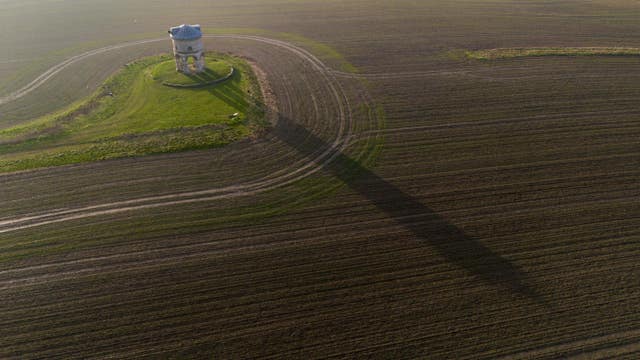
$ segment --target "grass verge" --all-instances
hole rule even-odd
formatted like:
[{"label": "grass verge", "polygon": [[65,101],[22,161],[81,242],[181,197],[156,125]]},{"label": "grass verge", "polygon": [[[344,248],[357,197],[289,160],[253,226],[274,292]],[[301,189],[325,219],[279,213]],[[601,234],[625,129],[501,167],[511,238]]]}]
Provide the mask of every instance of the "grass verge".
[{"label": "grass verge", "polygon": [[501,48],[466,52],[466,57],[477,60],[493,60],[526,57],[559,56],[640,56],[640,48],[616,47],[549,47],[547,48]]}]

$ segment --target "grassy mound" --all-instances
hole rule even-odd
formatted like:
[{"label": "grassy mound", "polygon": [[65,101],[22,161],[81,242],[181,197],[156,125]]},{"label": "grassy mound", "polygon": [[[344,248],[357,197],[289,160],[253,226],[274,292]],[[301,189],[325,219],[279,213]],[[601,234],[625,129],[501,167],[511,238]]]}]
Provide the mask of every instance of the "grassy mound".
[{"label": "grassy mound", "polygon": [[172,60],[160,63],[151,71],[152,77],[163,84],[168,85],[174,84],[184,86],[202,86],[210,84],[225,78],[234,67],[228,62],[213,56],[206,56],[206,67],[203,72],[196,74],[184,74],[176,71],[175,66],[175,62]]},{"label": "grassy mound", "polygon": [[471,51],[466,53],[467,57],[478,60],[492,60],[526,57],[557,56],[640,56],[640,48],[608,47],[565,47],[563,48],[505,48]]},{"label": "grassy mound", "polygon": [[249,136],[265,127],[262,99],[258,83],[248,64],[239,58],[223,55],[208,58],[209,70],[205,76],[224,77],[232,67],[236,70],[231,78],[222,83],[195,88],[174,88],[162,85],[163,80],[174,80],[186,75],[176,73],[172,57],[166,56],[151,57],[130,64],[106,81],[100,89],[90,97],[66,110],[11,128],[0,131],[0,172],[12,171],[132,156],[206,148],[221,146]]}]

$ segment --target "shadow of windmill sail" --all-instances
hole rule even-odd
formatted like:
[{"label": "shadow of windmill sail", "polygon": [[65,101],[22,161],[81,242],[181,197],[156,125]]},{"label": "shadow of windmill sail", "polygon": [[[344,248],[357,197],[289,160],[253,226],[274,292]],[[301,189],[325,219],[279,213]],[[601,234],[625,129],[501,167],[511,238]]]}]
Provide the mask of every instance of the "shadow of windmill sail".
[{"label": "shadow of windmill sail", "polygon": [[[342,152],[337,149],[332,161],[323,168],[372,203],[396,222],[412,233],[416,239],[433,247],[446,260],[464,269],[488,283],[505,288],[539,302],[543,302],[539,295],[525,283],[525,275],[515,266],[507,260],[467,234],[420,201],[379,176]],[[291,119],[281,115],[273,131],[276,137],[310,160],[321,151],[328,149],[331,145]]]}]

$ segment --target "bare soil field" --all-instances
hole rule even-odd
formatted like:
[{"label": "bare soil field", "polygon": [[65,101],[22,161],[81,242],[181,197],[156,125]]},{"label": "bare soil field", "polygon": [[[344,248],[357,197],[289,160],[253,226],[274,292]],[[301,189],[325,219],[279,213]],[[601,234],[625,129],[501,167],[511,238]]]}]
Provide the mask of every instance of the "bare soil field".
[{"label": "bare soil field", "polygon": [[[640,13],[632,0],[548,2],[406,1],[193,1],[185,11],[163,0],[151,7],[124,0],[13,2],[0,2],[0,19],[22,37],[0,37],[0,46],[11,50],[0,59],[0,97],[14,93],[57,64],[88,51],[159,36],[186,17],[211,29],[205,43],[207,49],[241,56],[257,66],[275,118],[272,129],[262,136],[214,149],[95,162],[0,175],[0,358],[379,358],[478,359],[637,358],[640,354],[640,270],[640,144],[640,58],[631,56],[551,56],[477,60],[466,58],[465,51],[502,48],[640,47]],[[78,60],[25,95],[0,105],[0,128],[10,127],[68,105],[91,93],[107,77],[127,62],[171,50],[168,40],[117,48]],[[76,31],[35,36],[40,31],[65,25],[74,18]],[[39,20],[31,27],[15,19]],[[38,59],[13,66],[16,59]]]}]

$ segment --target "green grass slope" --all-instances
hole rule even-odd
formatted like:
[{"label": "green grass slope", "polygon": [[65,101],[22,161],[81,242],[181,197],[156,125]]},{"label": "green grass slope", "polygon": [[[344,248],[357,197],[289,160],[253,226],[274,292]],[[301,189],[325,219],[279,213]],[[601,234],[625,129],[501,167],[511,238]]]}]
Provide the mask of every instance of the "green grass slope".
[{"label": "green grass slope", "polygon": [[[224,55],[209,55],[207,59],[207,71],[199,75],[187,75],[176,73],[173,59],[168,56],[151,57],[130,64],[106,81],[94,95],[61,112],[40,118],[25,124],[0,131],[0,172],[21,170],[123,157],[221,146],[246,137],[264,127],[260,90],[249,65],[238,58]],[[164,82],[192,83],[203,82],[204,86],[196,88],[175,88],[163,85]],[[232,67],[237,70],[227,81],[206,86],[208,81],[226,77]]]},{"label": "green grass slope", "polygon": [[209,57],[204,71],[196,74],[186,74],[176,71],[174,61],[167,61],[157,65],[151,72],[154,79],[160,81],[166,85],[195,86],[193,87],[208,85],[225,79],[233,71],[233,66],[226,61],[219,59]]}]

